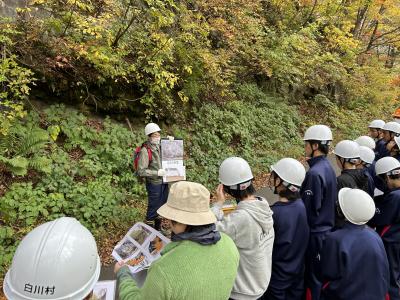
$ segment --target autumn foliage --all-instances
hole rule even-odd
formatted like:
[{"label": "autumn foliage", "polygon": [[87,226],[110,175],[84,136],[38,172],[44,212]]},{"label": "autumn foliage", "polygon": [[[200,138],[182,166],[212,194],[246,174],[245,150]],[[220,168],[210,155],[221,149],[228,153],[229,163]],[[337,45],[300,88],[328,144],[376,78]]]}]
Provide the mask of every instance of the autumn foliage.
[{"label": "autumn foliage", "polygon": [[33,93],[38,96],[57,96],[58,100],[83,104],[104,110],[141,112],[160,118],[187,118],[194,108],[205,102],[213,102],[220,105],[237,98],[237,86],[246,83],[255,83],[267,94],[278,94],[291,101],[307,100],[312,101],[318,94],[340,104],[394,100],[397,96],[396,81],[400,39],[400,8],[396,0],[321,1],[313,0],[292,1],[286,0],[257,1],[239,0],[192,1],[152,0],[98,0],[94,1],[74,0],[31,0],[28,6],[19,9],[14,20],[3,20],[1,24],[3,40],[12,41],[3,45],[2,57],[15,57],[18,65],[32,71],[38,81]]}]

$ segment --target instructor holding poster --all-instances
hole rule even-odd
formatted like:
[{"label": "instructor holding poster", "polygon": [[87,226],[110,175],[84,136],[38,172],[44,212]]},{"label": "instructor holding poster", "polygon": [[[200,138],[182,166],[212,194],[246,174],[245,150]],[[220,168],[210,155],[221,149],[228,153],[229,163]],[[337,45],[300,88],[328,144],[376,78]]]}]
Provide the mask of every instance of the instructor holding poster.
[{"label": "instructor holding poster", "polygon": [[[168,184],[163,182],[163,178],[166,174],[166,170],[161,167],[161,156],[160,145],[161,137],[160,133],[161,129],[156,123],[148,123],[145,128],[145,134],[148,139],[145,143],[140,152],[137,172],[140,177],[145,178],[146,188],[148,195],[148,203],[145,223],[150,226],[151,226],[157,230],[161,230],[161,220],[156,212],[166,201],[168,197]],[[149,157],[151,154],[151,160]]]}]

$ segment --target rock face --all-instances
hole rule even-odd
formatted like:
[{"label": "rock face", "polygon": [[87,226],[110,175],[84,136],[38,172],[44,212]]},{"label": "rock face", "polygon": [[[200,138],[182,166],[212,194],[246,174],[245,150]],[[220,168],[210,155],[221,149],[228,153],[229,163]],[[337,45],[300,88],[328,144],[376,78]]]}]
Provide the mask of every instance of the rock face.
[{"label": "rock face", "polygon": [[0,0],[0,16],[3,17],[11,17],[15,16],[15,8],[19,7],[23,7],[26,5],[27,1],[28,0]]}]

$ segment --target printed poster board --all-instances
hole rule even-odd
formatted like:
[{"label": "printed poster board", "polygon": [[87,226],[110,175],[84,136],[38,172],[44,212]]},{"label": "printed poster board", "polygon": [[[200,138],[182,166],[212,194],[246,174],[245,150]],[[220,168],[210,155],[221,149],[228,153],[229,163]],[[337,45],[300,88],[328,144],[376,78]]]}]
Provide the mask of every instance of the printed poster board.
[{"label": "printed poster board", "polygon": [[165,169],[167,174],[163,178],[163,182],[174,182],[179,181],[186,180],[186,172],[183,159],[184,153],[184,147],[182,139],[176,139],[172,140],[168,139],[162,139],[160,149],[161,147],[161,160],[162,168]]}]

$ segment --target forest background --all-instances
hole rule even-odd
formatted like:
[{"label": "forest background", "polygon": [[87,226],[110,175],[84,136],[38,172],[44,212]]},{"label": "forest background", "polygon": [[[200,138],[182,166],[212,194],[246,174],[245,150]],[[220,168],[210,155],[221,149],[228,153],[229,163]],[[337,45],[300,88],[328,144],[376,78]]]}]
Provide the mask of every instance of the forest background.
[{"label": "forest background", "polygon": [[[133,223],[142,219],[146,206],[146,192],[134,175],[131,157],[134,150],[145,138],[142,131],[147,120],[159,123],[166,134],[184,138],[185,142],[188,180],[199,182],[212,189],[216,186],[218,165],[227,156],[236,155],[247,159],[257,175],[259,186],[266,185],[265,177],[272,162],[286,156],[301,158],[303,153],[301,135],[310,124],[323,123],[332,127],[336,142],[344,138],[351,139],[366,133],[367,124],[374,118],[391,119],[391,113],[399,105],[400,77],[400,3],[396,0],[212,0],[31,0],[26,1],[9,16],[0,18],[0,276],[4,276],[16,247],[23,236],[38,224],[65,215],[76,217],[92,231],[97,240],[103,263],[111,263],[111,249]],[[11,2],[2,0],[0,6]]]}]

